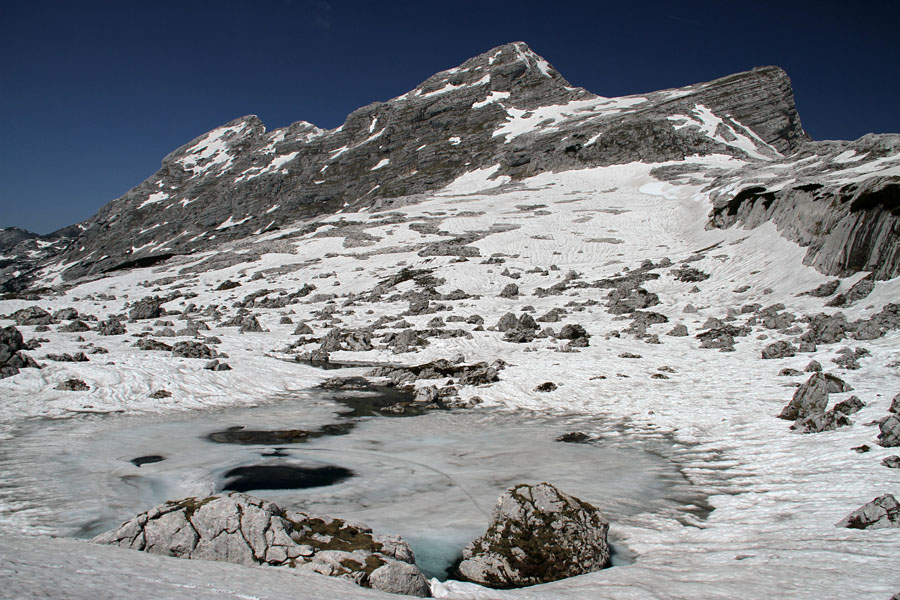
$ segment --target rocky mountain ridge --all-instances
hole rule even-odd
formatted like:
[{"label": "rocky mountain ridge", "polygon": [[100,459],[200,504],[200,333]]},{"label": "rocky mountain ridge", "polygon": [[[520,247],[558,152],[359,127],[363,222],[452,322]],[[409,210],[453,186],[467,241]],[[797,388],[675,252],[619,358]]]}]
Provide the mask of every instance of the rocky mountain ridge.
[{"label": "rocky mountain ridge", "polygon": [[[782,207],[797,201],[779,202],[775,209],[750,218],[751,206],[736,208],[753,195],[741,195],[756,176],[753,170],[780,169],[791,176],[795,158],[848,152],[849,142],[813,143],[802,129],[787,75],[778,67],[762,67],[706,83],[621,98],[604,98],[572,86],[546,61],[521,42],[503,45],[433,76],[406,94],[352,112],[343,125],[329,132],[303,121],[269,132],[255,115],[238,118],[180,147],[163,159],[161,170],[81,224],[76,238],[36,253],[19,248],[0,278],[4,291],[21,291],[42,276],[45,281],[64,280],[159,262],[175,256],[211,249],[221,243],[279,229],[295,222],[346,210],[377,209],[440,189],[468,173],[487,173],[499,186],[541,173],[633,162],[663,163],[697,155],[724,154],[739,160],[740,169],[723,173],[714,193],[717,204],[709,223],[722,228],[740,221],[751,226],[770,218],[782,226],[797,213]],[[885,226],[881,208],[866,209],[864,223],[849,219],[833,200],[849,193],[825,190],[816,194],[813,211],[826,212],[829,225],[804,230],[802,225],[786,227],[793,240],[810,246],[811,262],[827,273],[845,273],[879,264],[896,238],[893,221]],[[875,269],[880,278],[897,272],[897,255],[891,255],[888,267]],[[880,144],[896,159],[896,144],[876,135],[869,143]],[[686,176],[677,167],[662,173],[660,178]],[[814,179],[821,173],[811,168],[797,175]],[[843,247],[850,237],[852,250]]]}]

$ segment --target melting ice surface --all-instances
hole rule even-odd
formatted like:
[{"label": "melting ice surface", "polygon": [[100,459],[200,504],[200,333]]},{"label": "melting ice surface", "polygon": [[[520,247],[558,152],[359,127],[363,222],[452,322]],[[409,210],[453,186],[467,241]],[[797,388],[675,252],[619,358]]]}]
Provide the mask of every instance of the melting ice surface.
[{"label": "melting ice surface", "polygon": [[[599,507],[612,522],[637,513],[672,506],[689,485],[674,465],[643,443],[618,434],[601,421],[584,416],[478,409],[470,411],[438,412],[403,418],[373,417],[356,418],[349,434],[314,437],[305,442],[273,445],[217,443],[208,439],[211,433],[238,427],[255,430],[314,429],[344,421],[332,393],[308,392],[256,407],[154,417],[89,417],[59,421],[34,421],[4,442],[0,455],[0,526],[86,538],[115,527],[132,516],[166,500],[217,493],[228,487],[228,472],[254,466],[321,471],[327,467],[353,472],[331,484],[299,489],[247,490],[287,508],[364,522],[378,532],[400,535],[414,547],[420,567],[428,574],[441,577],[465,544],[483,532],[497,497],[511,485],[546,481]],[[557,437],[575,430],[590,433],[591,443],[563,443]],[[615,547],[619,563],[628,561],[627,550]],[[142,457],[163,458],[155,461],[134,461]]]}]

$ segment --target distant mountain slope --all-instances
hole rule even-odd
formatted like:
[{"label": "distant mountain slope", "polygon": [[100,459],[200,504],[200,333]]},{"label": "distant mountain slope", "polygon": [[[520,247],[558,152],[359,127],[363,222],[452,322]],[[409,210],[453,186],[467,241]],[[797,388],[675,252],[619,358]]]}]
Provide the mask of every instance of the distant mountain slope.
[{"label": "distant mountain slope", "polygon": [[[163,159],[161,170],[81,224],[83,231],[63,252],[54,249],[38,263],[67,279],[155,262],[213,247],[222,242],[276,229],[300,219],[351,209],[390,205],[390,200],[438,190],[466,173],[485,170],[499,184],[545,172],[633,162],[660,163],[697,155],[726,154],[752,165],[780,166],[786,155],[819,152],[800,125],[788,76],[778,67],[765,67],[682,88],[619,98],[605,98],[572,86],[546,61],[520,42],[501,46],[433,76],[406,94],[353,111],[342,126],[328,132],[303,121],[268,133],[259,118],[250,115],[232,121],[180,147]],[[24,287],[39,271],[34,265],[19,272],[20,282],[5,282],[6,289]],[[871,261],[838,261],[844,270]],[[715,217],[712,223],[726,226],[736,219]],[[724,184],[720,196],[729,195]]]}]

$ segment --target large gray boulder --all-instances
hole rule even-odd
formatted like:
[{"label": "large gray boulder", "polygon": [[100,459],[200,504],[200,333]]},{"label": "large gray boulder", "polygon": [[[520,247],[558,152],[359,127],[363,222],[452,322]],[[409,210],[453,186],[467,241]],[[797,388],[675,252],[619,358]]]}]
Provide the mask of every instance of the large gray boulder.
[{"label": "large gray boulder", "polygon": [[317,517],[298,512],[284,511],[274,503],[240,493],[233,493],[226,496],[214,496],[203,499],[189,498],[165,503],[135,517],[114,530],[97,536],[93,541],[168,556],[243,564],[291,567],[346,579],[359,585],[389,592],[428,597],[430,593],[427,581],[415,565],[412,549],[399,537],[378,535],[366,526],[328,517]]},{"label": "large gray boulder", "polygon": [[816,413],[824,412],[828,402],[828,383],[825,376],[821,373],[814,373],[807,381],[798,388],[789,404],[779,413],[779,418],[790,420],[796,420],[804,418]]},{"label": "large gray boulder", "polygon": [[162,305],[165,301],[157,296],[143,298],[135,302],[131,308],[128,315],[131,321],[158,318],[163,314]]},{"label": "large gray boulder", "polygon": [[15,326],[8,326],[10,327],[0,328],[0,378],[10,377],[18,373],[20,368],[30,367],[33,368],[40,368],[38,364],[31,358],[21,353],[25,346],[21,332]]},{"label": "large gray boulder", "polygon": [[871,529],[900,527],[900,505],[894,496],[890,494],[885,494],[867,503],[847,516],[836,524],[837,527],[844,527],[858,529]]},{"label": "large gray boulder", "polygon": [[458,575],[463,579],[494,588],[513,588],[549,582],[601,569],[608,565],[609,557],[607,534],[609,525],[599,509],[577,498],[568,495],[546,482],[536,485],[522,484],[509,489],[499,498],[486,533],[465,547],[462,560],[458,567]]},{"label": "large gray boulder", "polygon": [[878,439],[878,443],[884,447],[896,447],[900,446],[900,415],[892,414],[885,419],[879,424],[880,432]]}]

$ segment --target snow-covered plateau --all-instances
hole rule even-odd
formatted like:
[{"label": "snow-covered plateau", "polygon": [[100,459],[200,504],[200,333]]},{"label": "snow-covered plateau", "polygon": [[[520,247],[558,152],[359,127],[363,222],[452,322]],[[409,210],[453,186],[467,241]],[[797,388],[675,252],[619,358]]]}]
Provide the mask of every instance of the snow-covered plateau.
[{"label": "snow-covered plateau", "polygon": [[[345,457],[360,474],[374,468],[371,486],[325,488],[294,499],[284,491],[251,492],[278,502],[308,502],[321,512],[356,518],[407,538],[442,536],[441,518],[474,537],[507,480],[548,481],[595,504],[609,515],[611,539],[623,557],[610,568],[548,584],[504,591],[432,578],[432,594],[447,598],[602,598],[628,600],[729,598],[887,599],[900,591],[900,529],[845,529],[834,524],[876,496],[900,493],[900,471],[881,464],[898,450],[878,445],[878,424],[900,390],[900,329],[872,339],[821,343],[781,358],[761,359],[764,348],[782,339],[798,347],[809,315],[843,313],[849,321],[869,318],[900,297],[900,278],[882,280],[861,300],[830,308],[825,303],[865,277],[865,271],[843,278],[830,296],[800,295],[834,279],[802,263],[807,250],[782,236],[771,221],[751,228],[708,229],[713,178],[743,166],[735,156],[711,155],[677,161],[691,175],[660,180],[650,170],[670,165],[637,163],[546,173],[512,182],[484,168],[414,202],[346,210],[228,243],[215,249],[72,282],[38,298],[0,300],[0,316],[36,305],[52,314],[71,307],[90,328],[16,324],[42,368],[25,368],[0,384],[0,596],[11,598],[283,598],[391,598],[342,580],[274,568],[175,559],[90,543],[83,538],[169,498],[216,490],[213,473],[246,459],[235,449],[206,452],[196,438],[225,424],[251,424],[257,411],[273,411],[270,426],[318,426],[334,418],[334,409],[311,389],[336,374],[292,358],[317,349],[330,330],[365,332],[370,341],[329,350],[331,362],[414,365],[440,359],[507,363],[493,384],[458,386],[461,408],[414,417],[366,417],[350,435],[319,438],[304,451]],[[820,433],[799,434],[777,416],[806,378],[811,360],[852,386],[852,392],[830,393],[829,406],[856,394],[865,404],[849,425]],[[652,320],[614,307],[609,280],[637,274]],[[123,332],[97,331],[96,323],[129,311],[148,295],[162,298],[160,317],[121,321]],[[145,342],[203,342],[232,370],[206,369],[209,358],[184,358]],[[496,326],[505,314],[540,316],[538,334],[511,341]],[[745,330],[733,338],[733,349],[703,348],[698,333],[728,325]],[[564,324],[580,324],[590,337],[586,347],[555,337]],[[382,336],[412,329],[420,339],[402,347]],[[588,444],[567,444],[554,438],[575,430],[587,433]],[[167,460],[139,466],[129,461],[143,454],[161,454]],[[86,384],[80,392],[57,387],[75,378]],[[866,348],[849,364],[841,348]],[[340,375],[364,375],[370,367],[342,369]],[[48,360],[84,352],[85,361]],[[444,381],[419,380],[417,386],[443,385]],[[316,288],[278,303],[308,285]]]}]

